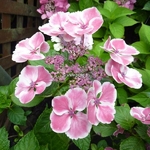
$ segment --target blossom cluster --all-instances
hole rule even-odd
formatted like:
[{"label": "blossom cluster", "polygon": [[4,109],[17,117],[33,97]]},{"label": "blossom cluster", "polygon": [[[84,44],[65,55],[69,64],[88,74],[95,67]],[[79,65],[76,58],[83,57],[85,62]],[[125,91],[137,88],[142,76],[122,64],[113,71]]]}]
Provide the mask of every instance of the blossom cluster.
[{"label": "blossom cluster", "polygon": [[[63,95],[55,97],[52,101],[53,110],[50,116],[52,130],[53,130],[58,133],[66,133],[67,136],[72,139],[84,138],[88,135],[91,129],[92,125],[98,125],[99,122],[109,124],[112,120],[113,122],[115,111],[115,107],[116,94],[117,96],[116,90],[113,84],[106,82],[105,83],[101,85],[101,84],[98,80],[94,80],[93,82],[93,86],[91,87],[87,93],[81,88],[76,88],[70,89]],[[86,114],[82,112],[86,107],[87,109],[87,114]]]},{"label": "blossom cluster", "polygon": [[67,0],[40,0],[40,4],[41,4],[40,8],[36,10],[41,14],[41,19],[46,19],[46,18],[48,19],[54,14],[60,11],[65,12],[67,11],[70,5],[69,4]]},{"label": "blossom cluster", "polygon": [[136,2],[136,0],[114,0],[118,5],[124,7],[128,8],[132,10],[134,9],[134,5]]},{"label": "blossom cluster", "polygon": [[[102,16],[96,7],[87,8],[82,11],[72,12],[74,13],[66,12],[69,4],[65,1],[40,0],[41,6],[39,11],[42,15],[42,19],[49,18],[49,22],[39,27],[40,32],[35,33],[32,37],[21,41],[17,44],[12,56],[12,60],[20,63],[25,62],[28,60],[43,60],[44,64],[43,66],[39,65],[35,66],[29,65],[24,68],[19,76],[19,80],[16,85],[15,95],[21,103],[25,104],[31,102],[36,95],[42,94],[43,91],[50,86],[52,82],[58,82],[62,84],[64,82],[68,79],[69,87],[65,94],[53,98],[52,103],[53,110],[50,116],[52,130],[58,133],[64,133],[71,139],[85,138],[89,134],[93,125],[97,126],[99,123],[110,124],[114,119],[116,111],[115,108],[115,102],[117,98],[117,94],[114,84],[102,79],[110,78],[115,80],[113,82],[122,83],[131,88],[138,89],[142,87],[142,76],[137,70],[130,68],[130,64],[134,61],[133,55],[138,55],[139,53],[133,46],[129,46],[123,39],[116,38],[112,39],[109,37],[105,42],[103,47],[99,47],[99,49],[103,49],[110,54],[110,59],[104,63],[100,58],[90,55],[89,52],[93,47],[93,39],[92,35],[102,26],[103,22]],[[131,108],[131,115],[146,124],[149,124],[149,108]],[[55,52],[58,52],[57,55],[48,55],[48,52],[52,50],[47,42],[45,41],[44,36],[41,32],[49,36],[50,36]],[[81,64],[76,61],[81,57],[86,56],[86,64]],[[116,136],[124,131],[118,126],[118,131],[113,134]],[[58,9],[53,9],[53,5],[59,7],[58,10],[65,9],[62,11],[56,11]],[[67,53],[68,57],[63,56]]]},{"label": "blossom cluster", "polygon": [[107,75],[112,76],[114,80],[118,83],[123,83],[132,88],[139,89],[142,85],[142,81],[141,74],[136,70],[128,67],[127,65],[131,64],[134,60],[133,56],[131,55],[136,55],[140,53],[132,46],[127,45],[123,39],[112,39],[111,41],[110,36],[107,41],[105,43],[103,48],[108,52],[110,53],[110,59],[105,66],[105,70]]}]

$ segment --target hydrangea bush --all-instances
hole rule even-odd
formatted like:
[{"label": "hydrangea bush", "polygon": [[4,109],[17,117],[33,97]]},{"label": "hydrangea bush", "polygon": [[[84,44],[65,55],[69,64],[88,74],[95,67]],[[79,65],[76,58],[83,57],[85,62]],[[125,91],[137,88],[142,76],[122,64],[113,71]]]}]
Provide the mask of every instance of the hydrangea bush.
[{"label": "hydrangea bush", "polygon": [[[41,18],[45,22],[39,27],[39,31],[30,37],[18,42],[12,55],[12,60],[18,63],[22,63],[26,62],[27,64],[22,70],[19,76],[14,79],[9,86],[0,86],[0,95],[2,99],[0,102],[0,112],[7,110],[9,120],[13,123],[17,136],[14,140],[15,144],[10,144],[8,137],[8,133],[4,127],[0,128],[0,135],[2,142],[0,149],[25,150],[25,149],[36,150],[66,150],[71,149],[72,144],[76,149],[85,150],[146,150],[150,149],[150,68],[149,64],[150,62],[150,15],[150,2],[139,0],[108,0],[104,1],[98,0],[40,0],[40,8],[36,10],[41,14]],[[40,104],[47,98],[51,105],[44,108],[42,113],[36,118],[38,118],[32,129],[26,132],[21,128],[26,125],[29,116],[32,112],[32,108]]]}]

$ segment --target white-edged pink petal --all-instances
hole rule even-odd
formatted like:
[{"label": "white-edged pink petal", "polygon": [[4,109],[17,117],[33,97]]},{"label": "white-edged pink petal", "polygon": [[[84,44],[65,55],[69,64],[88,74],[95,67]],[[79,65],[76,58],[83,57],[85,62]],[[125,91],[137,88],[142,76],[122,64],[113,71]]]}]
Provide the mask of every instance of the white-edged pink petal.
[{"label": "white-edged pink petal", "polygon": [[145,109],[141,107],[132,107],[130,111],[131,116],[139,120],[142,120],[142,115],[144,118],[143,110]]},{"label": "white-edged pink petal", "polygon": [[65,97],[66,95],[71,102],[72,104],[72,109],[75,110],[81,111],[84,110],[87,104],[87,94],[86,93],[83,89],[79,88],[72,88],[74,89],[70,89],[66,92]]},{"label": "white-edged pink petal", "polygon": [[55,114],[53,111],[52,111],[50,115],[50,121],[51,121],[50,125],[53,131],[58,133],[62,133],[66,132],[70,129],[71,125],[71,120],[72,120],[70,116],[68,114],[64,114],[60,116]]},{"label": "white-edged pink petal", "polygon": [[135,48],[132,46],[126,45],[126,49],[123,51],[122,52],[123,55],[138,55],[139,53],[139,51]]},{"label": "white-edged pink petal", "polygon": [[51,29],[50,31],[51,27],[49,23],[45,23],[45,24],[41,26],[40,25],[38,29],[45,34],[51,36],[57,36],[58,35],[56,31],[56,34],[51,34]]},{"label": "white-edged pink petal", "polygon": [[120,51],[121,50],[125,50],[126,48],[126,44],[124,40],[122,39],[112,39],[110,42],[111,47],[115,50]]},{"label": "white-edged pink petal", "polygon": [[134,57],[130,55],[125,55],[113,53],[110,54],[111,59],[112,59],[116,62],[123,65],[128,65],[132,62],[134,61]]},{"label": "white-edged pink petal", "polygon": [[78,112],[72,119],[71,126],[70,124],[71,128],[66,132],[66,135],[71,139],[76,139],[74,140],[85,138],[90,132],[92,126],[87,119],[87,115],[81,112]]},{"label": "white-edged pink petal", "polygon": [[41,43],[45,42],[44,41],[44,37],[42,33],[40,32],[36,32],[29,40],[29,45],[34,49],[36,49],[40,47]]},{"label": "white-edged pink petal", "polygon": [[104,102],[108,103],[107,102],[112,104],[113,105],[114,105],[117,97],[117,93],[115,88],[114,85],[109,82],[104,82],[102,86],[102,90],[101,93],[100,98],[99,98],[101,103],[106,103]]},{"label": "white-edged pink petal", "polygon": [[39,48],[41,52],[45,53],[49,51],[50,47],[48,43],[47,42],[43,42],[40,46],[40,48]]},{"label": "white-edged pink petal", "polygon": [[[120,69],[121,73],[118,74],[118,78],[121,79],[119,80],[128,86],[132,88],[138,89],[141,88],[142,84],[142,75],[136,70],[132,68],[130,68],[126,66],[122,66]],[[125,74],[122,74],[123,73]]]},{"label": "white-edged pink petal", "polygon": [[50,86],[53,80],[53,78],[49,72],[50,71],[46,70],[43,66],[37,66],[38,68],[38,77],[37,82],[42,81],[44,81],[46,84],[46,86]]},{"label": "white-edged pink petal", "polygon": [[117,63],[115,63],[111,68],[111,70],[112,76],[117,83],[122,83],[119,77],[118,78],[118,74],[120,74],[120,69],[121,65]]},{"label": "white-edged pink petal", "polygon": [[111,59],[109,59],[105,65],[105,72],[108,76],[112,76],[111,69],[111,68],[113,64],[113,60]]},{"label": "white-edged pink petal", "polygon": [[35,94],[41,94],[46,88],[46,83],[42,81],[38,82],[36,82],[35,89]]},{"label": "white-edged pink petal", "polygon": [[91,100],[88,104],[87,109],[87,113],[89,122],[94,125],[98,125],[99,122],[96,116],[97,112],[97,108],[94,103],[94,100]]},{"label": "white-edged pink petal", "polygon": [[95,92],[93,88],[94,87],[90,87],[87,93],[87,103],[88,105],[89,101],[94,100],[95,96],[96,98]]},{"label": "white-edged pink petal", "polygon": [[93,89],[95,96],[99,95],[97,94],[100,93],[102,89],[101,84],[98,80],[94,80],[93,83]]},{"label": "white-edged pink petal", "polygon": [[106,41],[105,40],[104,47],[100,47],[106,50],[107,51],[112,51],[112,48],[110,44],[111,39],[110,35]]},{"label": "white-edged pink petal", "polygon": [[63,115],[64,113],[68,113],[70,108],[70,103],[68,99],[65,95],[60,95],[62,96],[57,96],[53,98],[52,102],[53,110],[55,113],[55,114],[59,115]]},{"label": "white-edged pink petal", "polygon": [[45,56],[43,54],[39,53],[27,53],[29,54],[25,53],[21,56],[21,57],[27,60],[40,60],[45,58]]},{"label": "white-edged pink petal", "polygon": [[24,104],[28,103],[35,97],[35,93],[33,89],[27,91],[26,90],[22,90],[20,94],[19,94],[17,98],[19,98],[20,102]]},{"label": "white-edged pink petal", "polygon": [[98,106],[96,117],[97,115],[97,120],[98,118],[99,122],[106,124],[104,123],[108,124],[111,123],[114,119],[114,115],[116,112],[114,106],[108,103],[103,104],[105,103],[101,104]]},{"label": "white-edged pink petal", "polygon": [[22,69],[20,79],[22,78],[26,78],[30,80],[30,81],[34,81],[33,82],[37,80],[38,76],[38,68],[34,66],[27,65],[24,69],[23,67],[23,71]]}]

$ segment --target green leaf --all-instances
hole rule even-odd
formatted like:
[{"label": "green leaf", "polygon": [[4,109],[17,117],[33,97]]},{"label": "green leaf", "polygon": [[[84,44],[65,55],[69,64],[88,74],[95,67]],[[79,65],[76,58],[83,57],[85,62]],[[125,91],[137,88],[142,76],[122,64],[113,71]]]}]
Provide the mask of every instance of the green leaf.
[{"label": "green leaf", "polygon": [[104,54],[104,51],[101,47],[105,44],[102,42],[100,42],[95,40],[94,42],[93,49],[89,51],[91,53],[95,55],[93,56],[99,57],[103,52]]},{"label": "green leaf", "polygon": [[8,85],[6,86],[0,86],[0,113],[2,113],[6,108],[10,107],[11,103],[11,101],[9,97],[9,86]]},{"label": "green leaf", "polygon": [[2,94],[0,90],[0,108],[4,109],[10,107],[11,103],[11,100],[9,99],[7,99],[7,95]]},{"label": "green leaf", "polygon": [[150,11],[150,1],[149,1],[146,3],[145,4],[143,8],[143,10],[145,10]]},{"label": "green leaf", "polygon": [[98,142],[97,147],[99,148],[103,148],[107,147],[107,142],[104,140],[102,140]]},{"label": "green leaf", "polygon": [[59,83],[57,82],[52,82],[52,84],[48,87],[46,88],[44,92],[39,95],[42,97],[49,97],[53,96],[54,92],[55,93],[59,86]]},{"label": "green leaf", "polygon": [[142,25],[139,31],[140,40],[143,41],[149,45],[150,45],[150,35],[149,37],[150,30],[150,26],[143,24]]},{"label": "green leaf", "polygon": [[116,3],[112,1],[105,1],[104,5],[104,9],[106,9],[110,11],[112,13],[117,7],[118,9],[118,7],[117,3]]},{"label": "green leaf", "polygon": [[23,107],[32,107],[38,105],[42,100],[43,102],[44,97],[39,95],[36,95],[32,101],[26,104],[21,103],[17,97],[13,94],[11,96],[11,100],[17,105]]},{"label": "green leaf", "polygon": [[133,127],[135,119],[130,115],[130,106],[129,108],[128,104],[124,104],[123,106],[116,106],[116,108],[115,121],[119,124],[120,124],[121,127],[127,130],[129,130]]},{"label": "green leaf", "polygon": [[9,86],[7,85],[5,86],[0,86],[0,93],[1,93],[6,96],[10,95],[9,94],[8,90],[9,92],[8,88],[9,90]]},{"label": "green leaf", "polygon": [[2,127],[1,129],[0,127],[0,150],[9,150],[10,142],[8,139],[8,134],[5,128],[6,127]]},{"label": "green leaf", "polygon": [[93,0],[85,0],[87,1],[83,0],[79,0],[79,6],[80,10],[83,10],[90,7],[93,7]]},{"label": "green leaf", "polygon": [[46,145],[40,145],[40,149],[38,150],[50,150],[48,148],[48,144]]},{"label": "green leaf", "polygon": [[122,17],[120,17],[113,21],[116,23],[120,24],[124,26],[132,26],[136,24],[138,22],[133,19],[129,17],[125,16]]},{"label": "green leaf", "polygon": [[149,143],[150,143],[150,139],[147,133],[148,127],[147,125],[143,124],[140,125],[135,128],[135,129],[138,134],[141,138]]},{"label": "green leaf", "polygon": [[73,141],[74,144],[81,150],[89,150],[91,140],[90,133],[88,136],[82,139],[74,140]]},{"label": "green leaf", "polygon": [[27,149],[35,150],[39,150],[40,149],[38,141],[35,136],[33,131],[28,132],[16,145],[15,144],[14,150],[29,150]]},{"label": "green leaf", "polygon": [[110,23],[109,28],[111,32],[115,38],[122,38],[124,35],[124,26],[115,22],[111,24]]},{"label": "green leaf", "polygon": [[98,10],[100,11],[100,13],[104,16],[108,18],[111,18],[111,12],[109,10],[102,8]]},{"label": "green leaf", "polygon": [[119,102],[120,105],[124,104],[128,102],[128,98],[127,100],[128,96],[127,91],[123,88],[117,88],[117,97],[119,101]]},{"label": "green leaf", "polygon": [[58,134],[53,132],[50,127],[50,121],[49,116],[50,118],[51,109],[47,108],[42,112],[42,113],[37,120],[37,121],[34,127],[34,131],[35,135],[37,138],[41,146],[42,145],[46,145],[48,144],[49,149],[52,150],[57,150],[55,149],[63,150],[67,150],[67,149],[69,145],[69,138],[64,134]]},{"label": "green leaf", "polygon": [[145,65],[146,69],[150,70],[150,64],[149,66],[150,62],[150,56],[148,56],[146,60],[146,61]]},{"label": "green leaf", "polygon": [[16,85],[19,79],[18,76],[17,78],[13,79],[9,85],[9,93],[10,95],[14,93]]},{"label": "green leaf", "polygon": [[91,146],[91,150],[97,150],[97,145],[92,143]]},{"label": "green leaf", "polygon": [[140,53],[141,54],[150,54],[150,49],[149,48],[150,46],[146,43],[142,41],[139,41],[132,44],[132,46],[136,48]]},{"label": "green leaf", "polygon": [[102,26],[99,30],[92,35],[94,39],[95,38],[100,38],[104,37],[105,31],[106,29],[103,27]]},{"label": "green leaf", "polygon": [[39,132],[44,133],[46,133],[51,132],[50,123],[50,119],[49,119],[51,111],[51,109],[46,108],[38,118],[34,127],[34,130],[35,134]]},{"label": "green leaf", "polygon": [[69,142],[68,138],[67,137],[63,139],[61,137],[60,139],[60,134],[54,133],[56,132],[51,131],[51,132],[44,133],[40,133],[36,134],[38,133],[35,134],[40,144],[40,145],[44,145],[48,144],[49,150],[68,150]]},{"label": "green leaf", "polygon": [[68,12],[72,12],[79,11],[79,7],[78,3],[74,2],[70,3],[70,8],[69,6]]},{"label": "green leaf", "polygon": [[86,56],[82,56],[80,57],[75,61],[82,66],[86,65],[87,63],[87,57]]},{"label": "green leaf", "polygon": [[130,137],[122,141],[120,145],[120,150],[145,150],[145,146],[141,139],[140,139],[136,137],[130,136]]},{"label": "green leaf", "polygon": [[139,103],[141,106],[146,107],[150,105],[150,88],[142,92],[138,93],[138,94],[128,98],[129,99],[133,100]]},{"label": "green leaf", "polygon": [[138,69],[138,70],[142,75],[142,83],[148,86],[149,88],[150,86],[150,79],[149,81],[150,77],[150,70],[144,69],[145,70]]},{"label": "green leaf", "polygon": [[101,124],[101,123],[96,126],[93,126],[93,129],[96,134],[100,134],[102,138],[103,137],[107,137],[112,135],[117,129],[117,128],[114,122],[110,123],[112,124]]},{"label": "green leaf", "polygon": [[117,7],[111,14],[111,19],[114,20],[117,18],[129,15],[136,13],[135,12],[127,8],[123,7]]},{"label": "green leaf", "polygon": [[20,107],[16,106],[11,107],[8,111],[8,117],[11,122],[18,125],[25,125],[26,123],[27,118],[26,118],[24,110]]}]

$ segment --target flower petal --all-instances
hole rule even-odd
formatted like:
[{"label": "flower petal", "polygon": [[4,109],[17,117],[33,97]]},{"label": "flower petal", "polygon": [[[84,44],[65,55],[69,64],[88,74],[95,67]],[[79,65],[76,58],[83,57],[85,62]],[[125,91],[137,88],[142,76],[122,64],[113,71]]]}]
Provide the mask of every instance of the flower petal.
[{"label": "flower petal", "polygon": [[46,86],[50,86],[53,80],[52,76],[51,75],[48,70],[47,70],[42,66],[37,66],[38,70],[38,77],[37,82],[42,81],[46,83]]},{"label": "flower petal", "polygon": [[44,41],[44,37],[42,33],[40,32],[36,32],[29,40],[29,46],[30,44],[32,48],[35,49],[39,48],[40,46]]},{"label": "flower petal", "polygon": [[60,115],[56,115],[52,110],[50,117],[51,123],[50,125],[53,131],[59,133],[63,133],[69,130],[71,126],[71,119],[68,114],[64,114],[59,116]]},{"label": "flower petal", "polygon": [[108,102],[108,104],[106,103],[104,104],[102,104],[98,106],[97,115],[96,113],[97,118],[99,121],[99,122],[108,124],[112,122],[111,121],[115,120],[114,119],[114,115],[116,111],[115,112],[114,106],[109,104]]},{"label": "flower petal", "polygon": [[46,83],[42,81],[40,82],[36,82],[35,89],[36,87],[35,94],[41,94],[46,88]]},{"label": "flower petal", "polygon": [[124,40],[122,39],[112,39],[110,42],[112,48],[118,51],[122,50],[126,48],[126,44]]},{"label": "flower petal", "polygon": [[34,81],[33,82],[37,80],[38,76],[38,67],[34,66],[27,65],[21,72],[20,80],[22,78],[26,78],[30,80],[30,81]]},{"label": "flower petal", "polygon": [[134,59],[133,56],[129,55],[125,55],[112,53],[110,55],[111,59],[112,59],[116,62],[123,65],[129,65],[132,61],[133,63]]},{"label": "flower petal", "polygon": [[96,106],[95,105],[93,100],[91,100],[88,104],[87,109],[87,113],[89,122],[94,125],[98,125],[99,122],[96,116],[97,110]]},{"label": "flower petal", "polygon": [[47,42],[43,42],[40,47],[40,51],[44,53],[48,52],[50,48],[49,44]]},{"label": "flower petal", "polygon": [[128,86],[132,88],[138,89],[141,88],[142,84],[142,80],[141,76],[142,76],[137,70],[130,68],[129,68],[125,66],[122,67],[125,69],[125,76],[123,76],[120,74],[118,74],[118,76],[119,80]]},{"label": "flower petal", "polygon": [[98,80],[94,80],[93,83],[93,89],[95,93],[95,96],[99,95],[97,94],[100,93],[102,89],[101,88],[101,84]]},{"label": "flower petal", "polygon": [[30,102],[35,96],[35,93],[33,89],[32,91],[32,89],[27,91],[22,89],[22,90],[18,97],[21,103],[25,104]]},{"label": "flower petal", "polygon": [[68,112],[70,108],[70,103],[67,97],[63,95],[61,96],[57,96],[53,98],[52,102],[53,110],[57,115],[61,115]]},{"label": "flower petal", "polygon": [[66,132],[66,134],[70,139],[74,139],[77,140],[79,138],[85,138],[90,132],[92,125],[88,122],[87,117],[87,115],[81,112],[78,112],[74,117],[73,115],[72,121],[70,127],[71,125],[70,129]]},{"label": "flower petal", "polygon": [[144,116],[143,112],[144,108],[140,107],[132,107],[130,111],[131,116],[137,119],[142,121],[142,116]]},{"label": "flower petal", "polygon": [[73,108],[71,109],[81,111],[85,109],[87,102],[87,95],[85,91],[83,89],[79,88],[73,88],[75,89],[70,89],[66,92],[65,96],[67,96],[70,101],[71,101],[72,105]]},{"label": "flower petal", "polygon": [[108,82],[104,82],[102,85],[102,91],[100,97],[100,102],[105,103],[106,102],[110,103],[114,105],[114,103],[117,97],[117,93],[115,88],[114,85]]}]

